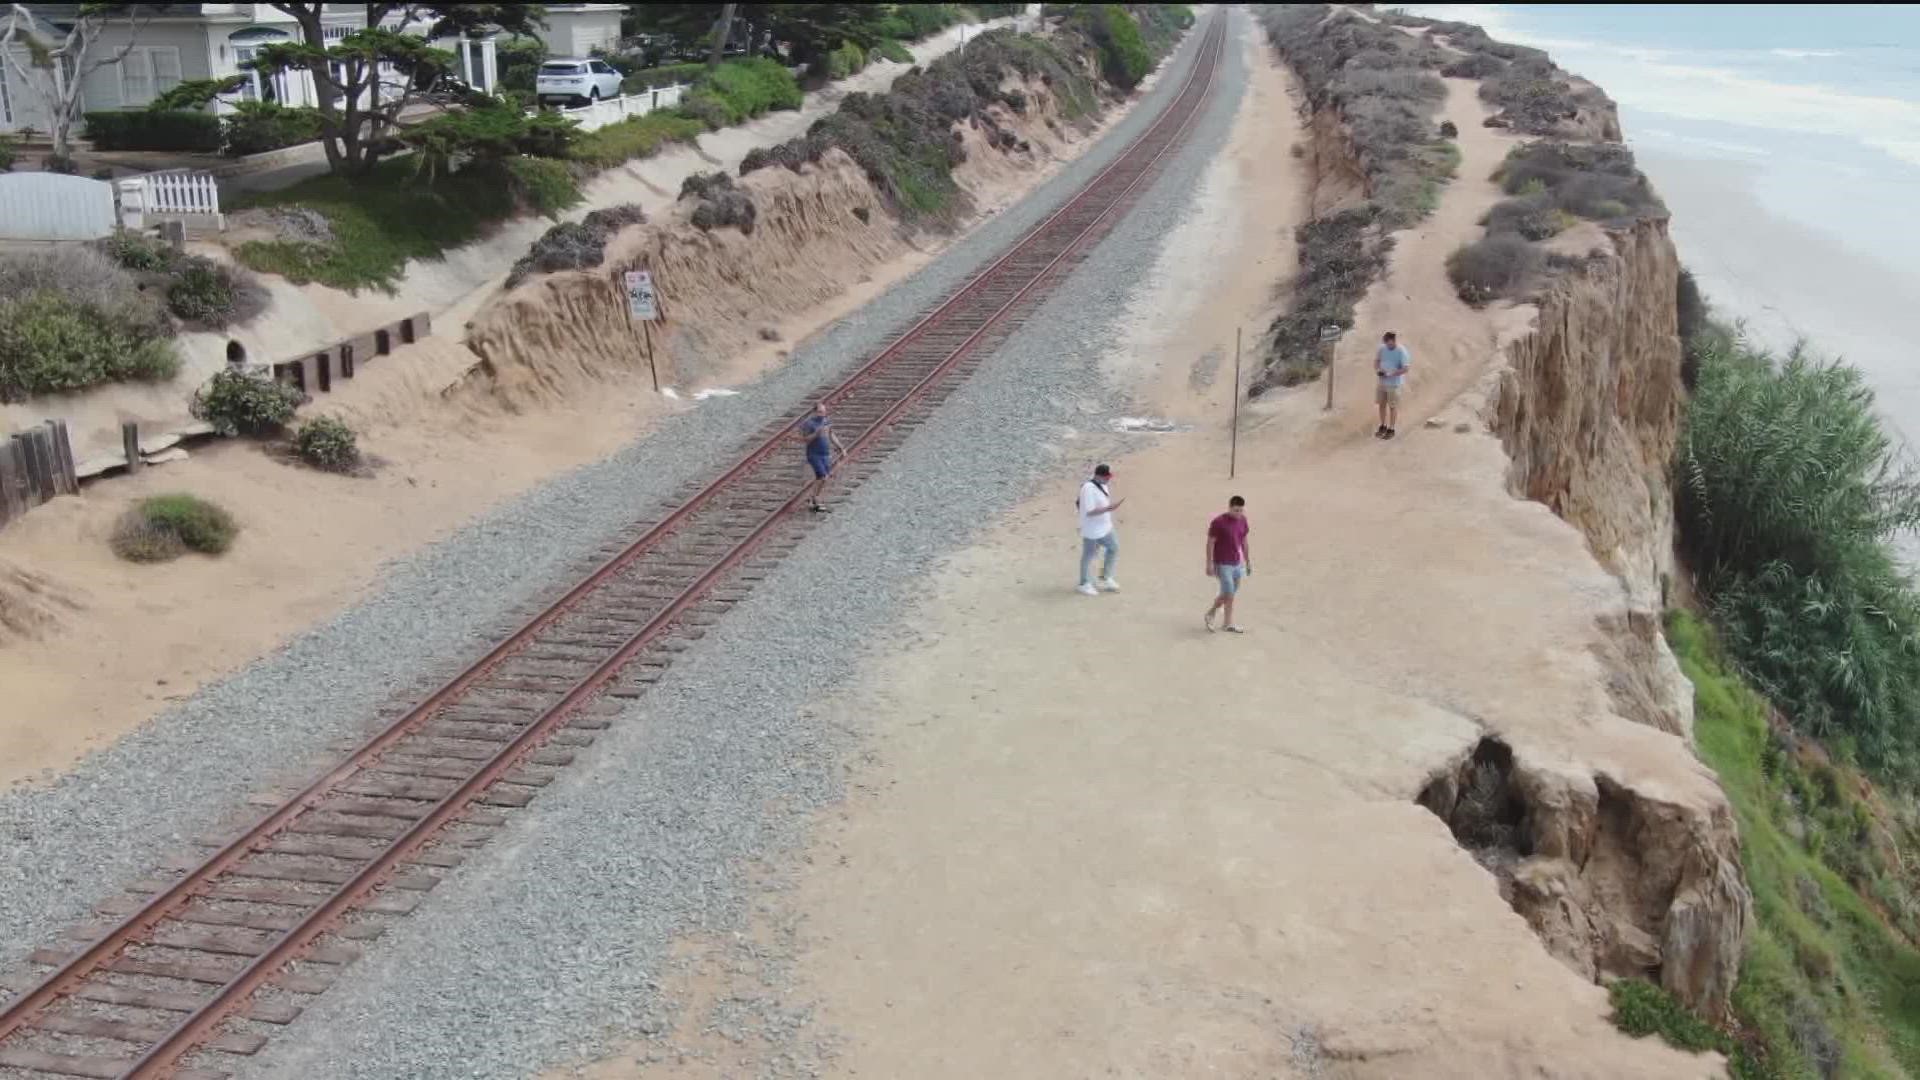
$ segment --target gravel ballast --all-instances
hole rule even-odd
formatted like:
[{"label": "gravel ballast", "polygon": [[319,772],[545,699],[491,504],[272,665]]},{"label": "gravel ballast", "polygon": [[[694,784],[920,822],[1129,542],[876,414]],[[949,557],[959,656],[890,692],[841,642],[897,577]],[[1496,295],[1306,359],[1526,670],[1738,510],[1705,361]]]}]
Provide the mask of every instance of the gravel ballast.
[{"label": "gravel ballast", "polygon": [[[1128,216],[928,424],[548,790],[386,936],[243,1074],[282,1077],[521,1077],[662,1026],[659,988],[676,938],[739,927],[755,893],[748,873],[794,848],[814,809],[834,798],[858,732],[830,728],[804,706],[842,682],[933,563],[1030,491],[1040,473],[1061,466],[1044,445],[1062,426],[1099,427],[1085,405],[1109,406],[1096,371],[1111,325],[1225,137],[1246,83],[1241,53],[1230,45],[1204,116]],[[9,838],[9,857],[0,868],[0,962],[10,965],[126,882],[243,810],[248,792],[304,779],[332,757],[328,745],[372,730],[377,708],[394,694],[481,651],[515,609],[688,480],[713,473],[765,419],[909,322],[1105,166],[1171,97],[1198,41],[1193,34],[1145,104],[1029,198],[987,221],[934,263],[796,350],[788,365],[733,397],[712,399],[612,458],[557,479],[388,570],[380,593],[258,663],[192,697],[48,787],[0,795],[0,834]],[[966,461],[967,483],[954,485],[906,531],[891,508],[907,501],[925,507],[920,479],[945,461]],[[804,1019],[766,1008],[738,1023],[793,1036]]]}]

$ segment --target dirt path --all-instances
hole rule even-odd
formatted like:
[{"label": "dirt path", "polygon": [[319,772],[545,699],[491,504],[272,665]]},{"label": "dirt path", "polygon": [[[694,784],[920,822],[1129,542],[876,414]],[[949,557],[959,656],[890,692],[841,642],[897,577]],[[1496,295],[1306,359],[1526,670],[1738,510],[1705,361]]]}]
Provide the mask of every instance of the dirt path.
[{"label": "dirt path", "polygon": [[[1391,274],[1361,308],[1361,332],[1342,347],[1338,408],[1323,415],[1319,385],[1271,397],[1240,444],[1240,478],[1227,482],[1219,355],[1231,356],[1233,326],[1262,326],[1272,307],[1250,282],[1269,281],[1288,237],[1291,124],[1283,76],[1249,36],[1256,87],[1190,223],[1173,235],[1110,366],[1166,412],[1198,424],[1118,460],[1123,593],[1091,599],[1074,594],[1073,475],[1066,475],[933,576],[902,647],[873,663],[864,685],[819,706],[840,722],[874,731],[871,763],[849,781],[855,793],[823,827],[795,891],[774,900],[770,925],[797,926],[797,959],[778,986],[838,1039],[834,1075],[941,1077],[1710,1077],[1720,1063],[1622,1036],[1609,1025],[1605,992],[1553,959],[1441,822],[1412,801],[1430,772],[1487,731],[1519,733],[1553,759],[1656,778],[1675,798],[1710,796],[1713,780],[1674,739],[1613,715],[1592,650],[1595,621],[1620,595],[1566,524],[1503,491],[1504,454],[1485,430],[1423,429],[1420,420],[1477,378],[1501,329],[1447,292],[1440,265],[1493,197],[1485,178],[1506,147],[1483,127],[1470,84],[1449,87],[1466,161],[1433,221],[1401,239]],[[1249,498],[1256,571],[1243,594],[1243,637],[1204,632],[1203,525],[1232,492]],[[1399,442],[1371,440],[1368,337],[1389,322],[1411,341],[1419,375]],[[718,1058],[642,1052],[583,1071],[591,1077],[749,1075],[754,1065],[733,1046]],[[725,969],[686,989],[690,1002],[728,994]],[[666,1037],[678,1046],[706,1046],[692,1027]]]}]

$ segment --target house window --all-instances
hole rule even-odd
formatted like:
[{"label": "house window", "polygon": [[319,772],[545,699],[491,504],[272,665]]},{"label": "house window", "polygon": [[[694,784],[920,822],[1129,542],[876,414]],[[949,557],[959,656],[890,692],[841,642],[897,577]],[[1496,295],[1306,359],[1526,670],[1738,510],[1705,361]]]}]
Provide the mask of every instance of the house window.
[{"label": "house window", "polygon": [[291,40],[286,32],[271,28],[255,27],[235,32],[229,38],[236,67],[248,77],[239,90],[244,101],[285,103],[287,97],[284,73],[263,74],[248,69],[246,65],[257,57],[259,48],[263,45]]},{"label": "house window", "polygon": [[122,105],[133,107],[146,106],[157,97],[182,82],[180,55],[177,47],[135,47],[119,62]]}]

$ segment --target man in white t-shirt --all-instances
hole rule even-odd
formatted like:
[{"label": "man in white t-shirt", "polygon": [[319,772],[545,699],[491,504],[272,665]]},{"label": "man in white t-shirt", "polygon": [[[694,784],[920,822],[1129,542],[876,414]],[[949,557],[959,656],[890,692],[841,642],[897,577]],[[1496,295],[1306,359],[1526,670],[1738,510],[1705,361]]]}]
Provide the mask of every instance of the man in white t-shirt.
[{"label": "man in white t-shirt", "polygon": [[[1076,503],[1082,541],[1079,593],[1093,597],[1102,591],[1114,592],[1120,589],[1113,575],[1118,546],[1112,515],[1124,501],[1111,499],[1110,486],[1113,474],[1108,464],[1100,464],[1094,469],[1092,477],[1082,484]],[[1097,583],[1090,573],[1096,552],[1104,552],[1101,575]]]}]

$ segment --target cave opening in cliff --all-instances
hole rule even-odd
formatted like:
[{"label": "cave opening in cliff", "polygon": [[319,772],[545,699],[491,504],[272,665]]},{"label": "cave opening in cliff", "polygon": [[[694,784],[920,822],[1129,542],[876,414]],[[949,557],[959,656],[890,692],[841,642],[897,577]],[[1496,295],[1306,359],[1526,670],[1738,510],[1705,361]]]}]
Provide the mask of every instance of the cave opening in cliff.
[{"label": "cave opening in cliff", "polygon": [[1416,800],[1446,823],[1457,841],[1479,861],[1503,879],[1517,861],[1531,854],[1526,822],[1527,807],[1513,780],[1514,757],[1511,748],[1497,737],[1483,737],[1463,761],[1438,773],[1422,790]]}]

